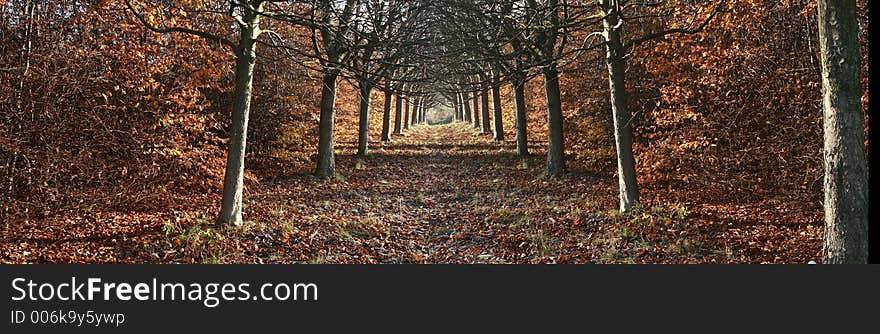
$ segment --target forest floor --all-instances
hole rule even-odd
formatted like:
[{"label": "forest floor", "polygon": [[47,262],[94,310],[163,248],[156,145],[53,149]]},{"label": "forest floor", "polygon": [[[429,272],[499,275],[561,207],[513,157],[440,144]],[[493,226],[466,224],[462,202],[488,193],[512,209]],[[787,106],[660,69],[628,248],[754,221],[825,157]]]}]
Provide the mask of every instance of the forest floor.
[{"label": "forest floor", "polygon": [[30,221],[7,222],[0,238],[0,263],[80,263],[84,262],[135,263],[590,263],[755,263],[804,262],[815,259],[821,231],[816,223],[798,223],[768,233],[761,220],[741,221],[720,218],[720,213],[735,211],[738,206],[729,204],[725,210],[661,203],[627,215],[616,213],[616,178],[572,172],[558,178],[541,177],[545,159],[538,148],[531,157],[516,157],[512,141],[500,144],[467,125],[459,123],[439,126],[417,126],[387,143],[376,143],[368,158],[344,154],[337,155],[338,180],[321,180],[308,175],[291,175],[249,182],[245,194],[245,225],[238,227],[219,227],[211,222],[220,198],[211,193],[166,210],[139,212],[118,212],[95,209]]}]

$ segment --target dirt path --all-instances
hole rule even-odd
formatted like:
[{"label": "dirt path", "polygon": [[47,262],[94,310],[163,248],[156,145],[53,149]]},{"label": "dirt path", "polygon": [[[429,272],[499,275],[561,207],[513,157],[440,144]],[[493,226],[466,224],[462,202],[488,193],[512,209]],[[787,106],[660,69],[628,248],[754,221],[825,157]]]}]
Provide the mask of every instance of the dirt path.
[{"label": "dirt path", "polygon": [[246,224],[241,227],[219,227],[211,223],[217,200],[210,195],[192,203],[189,209],[155,212],[90,212],[27,223],[18,234],[4,238],[3,262],[112,262],[303,263],[546,263],[643,262],[648,263],[725,262],[731,259],[701,243],[685,213],[663,208],[625,218],[608,211],[617,205],[613,179],[574,173],[554,179],[540,177],[545,156],[517,157],[512,143],[499,144],[464,123],[439,126],[417,126],[393,138],[392,142],[375,144],[369,157],[352,156],[352,145],[339,145],[342,153],[336,157],[340,180],[325,181],[308,175],[295,175],[279,179],[248,183],[245,195]]},{"label": "dirt path", "polygon": [[[552,180],[538,177],[544,165],[544,156],[516,157],[511,143],[500,144],[464,124],[439,126],[418,126],[373,149],[369,157],[356,157],[348,154],[338,155],[337,166],[344,179],[333,182],[322,181],[306,176],[299,176],[267,185],[260,185],[249,198],[251,215],[268,217],[294,227],[298,238],[291,248],[271,258],[316,262],[439,263],[476,263],[553,262],[575,258],[577,262],[590,262],[591,247],[587,241],[602,219],[593,213],[578,218],[580,225],[574,228],[570,223],[574,217],[606,207],[613,201],[613,197],[596,198],[589,194],[611,194],[608,181],[585,175],[571,175],[562,179]],[[277,200],[286,198],[288,205]]]},{"label": "dirt path", "polygon": [[[659,262],[706,261],[702,254],[686,254],[692,249],[677,249],[664,244],[654,244],[626,234],[620,240],[618,231],[603,231],[615,218],[607,212],[615,203],[612,179],[572,173],[560,179],[540,178],[545,158],[541,155],[522,158],[515,156],[511,143],[498,144],[463,123],[443,126],[419,126],[374,149],[368,158],[338,155],[338,167],[345,180],[328,182],[300,176],[257,189],[250,199],[252,215],[265,216],[292,226],[296,239],[290,248],[269,257],[277,261],[341,262],[412,263],[526,263],[640,261]],[[293,209],[285,209],[276,199],[287,199]],[[653,251],[665,259],[644,255]]]},{"label": "dirt path", "polygon": [[[422,127],[413,132],[407,140],[391,144],[391,150],[405,154],[380,163],[399,167],[398,192],[389,194],[406,198],[403,209],[407,220],[416,225],[414,244],[418,247],[411,249],[414,258],[433,263],[516,262],[552,262],[570,256],[571,252],[585,249],[573,249],[562,240],[552,236],[552,230],[572,213],[585,211],[584,206],[597,205],[595,198],[586,198],[563,187],[568,182],[576,180],[586,187],[583,192],[588,193],[588,187],[607,187],[598,180],[583,176],[554,181],[537,178],[545,164],[543,156],[524,158],[514,157],[512,147],[504,147],[463,124],[439,127]],[[582,241],[588,238],[585,230],[568,229],[568,234]],[[553,251],[561,246],[567,248],[568,254]]]}]

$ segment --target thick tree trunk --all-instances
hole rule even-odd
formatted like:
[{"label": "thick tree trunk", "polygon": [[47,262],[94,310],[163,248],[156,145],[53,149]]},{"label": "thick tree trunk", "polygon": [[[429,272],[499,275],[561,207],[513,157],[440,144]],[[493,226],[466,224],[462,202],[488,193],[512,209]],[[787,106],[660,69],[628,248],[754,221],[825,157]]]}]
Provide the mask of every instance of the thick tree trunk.
[{"label": "thick tree trunk", "polygon": [[225,169],[223,195],[220,214],[217,220],[222,224],[230,224],[238,226],[242,224],[244,164],[246,149],[248,124],[253,82],[254,66],[256,59],[256,39],[259,32],[259,16],[254,13],[249,13],[245,18],[249,24],[243,28],[240,34],[240,42],[237,52],[235,75],[234,97],[230,138]]},{"label": "thick tree trunk", "polygon": [[317,166],[315,174],[319,177],[324,178],[330,178],[335,177],[335,162],[334,139],[334,116],[335,102],[337,87],[337,79],[339,74],[339,70],[334,68],[325,69],[322,86],[323,86],[320,107],[319,136],[318,159]]},{"label": "thick tree trunk", "polygon": [[620,211],[625,212],[630,210],[639,205],[639,199],[634,157],[632,147],[632,136],[631,121],[632,117],[627,108],[623,60],[623,47],[621,43],[620,31],[618,25],[619,19],[616,14],[611,14],[603,21],[607,43],[606,44],[606,59],[609,76],[609,84],[611,99],[611,105],[613,117],[615,142],[616,142]]},{"label": "thick tree trunk", "polygon": [[393,96],[390,89],[386,89],[384,93],[384,102],[383,121],[381,139],[383,141],[390,141],[390,125],[392,102]]},{"label": "thick tree trunk", "polygon": [[496,83],[493,85],[492,90],[494,109],[494,128],[495,132],[494,141],[504,141],[504,133],[502,113],[502,106],[500,94],[500,83],[498,83],[498,79],[496,79]]},{"label": "thick tree trunk", "polygon": [[398,134],[398,135],[402,133],[402,111],[403,99],[401,95],[397,93],[395,101],[395,117],[394,134]]},{"label": "thick tree trunk", "polygon": [[366,156],[368,153],[369,131],[369,118],[371,97],[371,93],[373,88],[371,84],[364,82],[359,82],[359,91],[361,99],[360,104],[358,148],[357,155],[362,156]]},{"label": "thick tree trunk", "polygon": [[472,113],[470,105],[469,95],[467,92],[463,92],[462,95],[462,100],[465,114],[464,115],[464,121],[470,123],[472,119]]},{"label": "thick tree trunk", "polygon": [[867,169],[864,142],[864,124],[860,101],[861,97],[860,80],[860,54],[858,40],[858,25],[855,0],[818,0],[818,12],[821,70],[823,85],[824,151],[824,194],[825,220],[823,263],[839,263],[860,264],[868,262],[868,194]]},{"label": "thick tree trunk", "polygon": [[488,87],[484,87],[481,98],[482,98],[482,102],[481,106],[482,110],[482,133],[492,133],[491,125],[489,117],[490,113],[489,100],[489,91]]},{"label": "thick tree trunk", "polygon": [[521,79],[517,79],[512,81],[514,93],[516,125],[517,155],[522,156],[528,156],[529,154],[528,150],[527,129],[527,118],[525,96],[525,80]]},{"label": "thick tree trunk", "polygon": [[546,174],[549,176],[557,176],[562,175],[565,171],[563,132],[560,91],[558,73],[555,61],[551,61],[543,70],[548,118],[548,145]]},{"label": "thick tree trunk", "polygon": [[480,127],[480,96],[479,91],[474,91],[473,108],[473,118],[472,123],[473,127],[479,129]]}]

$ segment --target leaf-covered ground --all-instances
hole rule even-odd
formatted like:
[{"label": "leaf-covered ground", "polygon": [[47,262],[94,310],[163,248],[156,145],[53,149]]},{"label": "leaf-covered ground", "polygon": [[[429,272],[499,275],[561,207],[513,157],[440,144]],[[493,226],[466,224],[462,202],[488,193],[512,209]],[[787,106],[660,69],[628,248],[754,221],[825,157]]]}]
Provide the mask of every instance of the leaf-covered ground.
[{"label": "leaf-covered ground", "polygon": [[804,262],[818,258],[821,232],[817,212],[802,213],[795,204],[766,203],[683,204],[663,202],[665,194],[655,192],[646,197],[647,209],[628,215],[616,214],[616,179],[574,172],[557,179],[540,176],[545,162],[540,143],[534,143],[532,157],[515,157],[513,142],[498,143],[464,123],[439,126],[417,126],[388,143],[377,143],[368,157],[353,157],[351,144],[342,143],[336,164],[341,176],[335,180],[321,180],[308,175],[288,175],[248,182],[246,193],[246,225],[239,227],[220,227],[211,223],[219,200],[216,194],[176,198],[165,210],[114,212],[97,207],[33,220],[8,221],[0,237],[0,261],[7,263],[80,263],[84,262],[165,263],[632,263]]}]

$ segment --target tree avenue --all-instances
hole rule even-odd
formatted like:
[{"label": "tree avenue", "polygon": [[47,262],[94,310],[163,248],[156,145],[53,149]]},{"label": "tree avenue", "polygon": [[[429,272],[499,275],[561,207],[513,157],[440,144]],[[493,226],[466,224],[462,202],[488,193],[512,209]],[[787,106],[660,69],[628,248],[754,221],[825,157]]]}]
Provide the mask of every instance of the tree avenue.
[{"label": "tree avenue", "polygon": [[[619,181],[621,213],[640,206],[631,127],[632,113],[628,111],[624,73],[626,52],[639,43],[702,31],[722,9],[723,1],[697,11],[705,13],[690,26],[662,29],[624,41],[621,33],[631,16],[668,14],[658,10],[666,1],[646,2],[619,0],[574,1],[556,0],[452,0],[430,1],[361,0],[331,1],[230,1],[223,12],[238,24],[238,42],[187,27],[168,27],[155,23],[153,13],[146,17],[144,7],[125,0],[128,8],[150,30],[161,33],[189,33],[228,46],[236,55],[234,105],[220,222],[239,225],[242,221],[242,195],[245,151],[256,48],[261,36],[260,21],[264,17],[311,30],[311,51],[301,51],[294,44],[270,43],[274,46],[297,51],[289,56],[317,59],[323,72],[316,176],[335,178],[334,119],[338,77],[352,76],[358,83],[360,97],[358,155],[368,154],[370,97],[374,87],[385,81],[386,98],[396,93],[394,135],[422,122],[425,98],[442,91],[453,91],[456,97],[445,102],[465,111],[462,120],[471,122],[482,133],[494,133],[494,140],[504,141],[500,86],[504,81],[513,84],[519,155],[528,155],[522,88],[533,72],[543,76],[548,129],[546,175],[559,176],[566,171],[559,65],[588,50],[605,48]],[[857,28],[854,1],[819,1],[819,29],[824,93],[826,170],[826,262],[867,262],[867,191],[862,126],[859,104]],[[383,140],[389,140],[390,97],[384,107]],[[570,46],[570,40],[587,33],[578,45]],[[194,0],[193,9],[211,6]],[[283,40],[273,31],[274,40]],[[494,130],[489,114],[494,114]]]},{"label": "tree avenue", "polygon": [[[261,183],[286,179],[288,161],[306,161],[311,177],[329,187],[345,183],[349,154],[359,168],[398,153],[425,152],[427,166],[413,167],[423,179],[433,180],[430,170],[448,168],[438,159],[488,145],[482,153],[506,159],[493,162],[523,171],[536,166],[530,182],[562,182],[594,174],[609,178],[614,212],[638,220],[663,202],[683,203],[681,211],[650,219],[651,229],[678,231],[674,218],[701,209],[701,220],[716,201],[703,200],[698,192],[674,193],[674,187],[708,187],[739,193],[773,197],[759,205],[782,202],[793,195],[772,193],[766,173],[793,181],[800,172],[809,173],[793,189],[821,209],[821,261],[828,263],[867,263],[869,246],[866,54],[862,47],[867,34],[866,4],[856,0],[790,1],[778,6],[767,1],[575,0],[401,0],[59,1],[0,1],[4,70],[10,104],[4,109],[0,140],[5,191],[25,194],[25,189],[64,182],[47,176],[61,164],[32,156],[51,140],[15,137],[26,130],[26,119],[51,119],[49,112],[38,113],[40,81],[60,92],[57,101],[86,100],[70,108],[114,111],[110,106],[126,96],[133,107],[149,111],[132,116],[131,130],[119,127],[126,122],[89,116],[113,140],[125,132],[166,131],[169,137],[136,143],[144,154],[160,155],[188,168],[211,159],[207,154],[184,161],[180,142],[219,145],[223,149],[222,190],[218,187],[214,220],[221,225],[243,226],[250,211],[249,198],[268,188]],[[70,79],[46,61],[61,54],[53,42],[75,50],[77,43],[91,46],[80,54],[116,55],[111,65],[144,69],[137,85],[120,84],[95,73],[87,75],[100,90],[70,99],[81,91],[57,83]],[[6,211],[50,212],[77,204],[39,205],[32,198],[61,198],[63,192],[42,190],[16,197]],[[742,18],[754,18],[763,28],[769,43],[790,43],[794,53],[777,46],[774,55],[748,37],[749,28],[733,31]],[[758,118],[737,106],[753,96],[770,98]],[[754,153],[792,128],[799,136],[785,147]],[[460,142],[431,145],[417,140],[439,129]],[[138,199],[147,203],[177,181],[155,182],[140,187],[162,189]],[[184,125],[159,111],[178,109],[200,125]],[[194,60],[180,59],[177,52],[197,48],[212,55]],[[782,161],[772,170],[749,158],[752,154]],[[589,217],[572,210],[564,218],[574,226]],[[107,166],[139,158],[105,149],[115,154]],[[670,249],[699,249],[679,237]],[[205,116],[192,111],[216,106],[224,112]],[[188,178],[208,178],[212,169],[205,166],[203,174],[177,173]],[[533,221],[513,207],[504,209],[521,221]],[[425,209],[436,203],[407,192]],[[798,57],[801,67],[779,63],[786,57]],[[66,182],[90,182],[91,178],[71,174]],[[128,178],[127,166],[106,173]],[[72,144],[71,152],[88,152],[88,145]],[[473,144],[462,144],[460,133],[472,136]],[[499,177],[492,187],[514,186]],[[529,234],[536,243],[547,242],[542,234]],[[148,178],[165,174],[143,171],[139,175]],[[757,64],[748,69],[728,60]],[[805,121],[808,110],[822,117]],[[134,98],[134,94],[158,96],[154,99]],[[144,118],[159,125],[143,128]],[[722,221],[739,221],[731,212]],[[354,235],[373,233],[362,227]],[[388,173],[409,173],[389,168]]]}]

